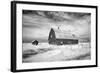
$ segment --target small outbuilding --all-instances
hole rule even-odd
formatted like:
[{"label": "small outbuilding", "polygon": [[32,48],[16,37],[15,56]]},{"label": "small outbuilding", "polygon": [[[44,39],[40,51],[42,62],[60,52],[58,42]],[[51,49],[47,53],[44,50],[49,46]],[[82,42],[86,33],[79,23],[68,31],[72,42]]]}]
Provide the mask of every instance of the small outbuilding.
[{"label": "small outbuilding", "polygon": [[34,41],[32,41],[32,45],[38,45],[39,42],[36,40]]}]

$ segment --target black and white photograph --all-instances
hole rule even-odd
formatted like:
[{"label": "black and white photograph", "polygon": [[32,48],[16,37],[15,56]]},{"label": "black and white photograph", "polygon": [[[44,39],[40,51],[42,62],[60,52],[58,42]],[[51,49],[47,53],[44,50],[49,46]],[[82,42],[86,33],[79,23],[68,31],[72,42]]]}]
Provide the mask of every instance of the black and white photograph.
[{"label": "black and white photograph", "polygon": [[11,14],[12,12],[11,19],[11,40],[11,48],[11,68],[12,72],[25,71],[31,71],[46,70],[61,69],[78,68],[93,67],[97,67],[97,6],[82,5],[66,4],[49,3],[33,2],[27,2],[13,1],[12,3],[12,7]]},{"label": "black and white photograph", "polygon": [[23,44],[22,49],[23,63],[38,62],[44,62],[61,61],[79,60],[90,60],[91,58],[91,13],[85,13],[71,12],[53,11],[48,11],[30,10],[23,10],[22,15],[22,42]]}]

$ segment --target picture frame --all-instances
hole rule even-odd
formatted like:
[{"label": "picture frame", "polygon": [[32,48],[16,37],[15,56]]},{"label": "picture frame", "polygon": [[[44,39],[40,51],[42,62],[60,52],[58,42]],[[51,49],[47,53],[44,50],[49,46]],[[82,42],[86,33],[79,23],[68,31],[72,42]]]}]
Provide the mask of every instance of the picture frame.
[{"label": "picture frame", "polygon": [[[98,36],[97,26],[98,28],[98,8],[97,6],[87,5],[67,4],[50,3],[38,2],[18,1],[11,1],[11,71],[14,72],[34,71],[50,70],[61,69],[67,69],[82,68],[97,67],[98,65],[98,58],[97,53],[98,55],[98,48],[97,50],[98,42],[97,44],[98,39],[97,34]],[[64,36],[71,37],[72,37],[72,39],[60,39],[56,38],[57,35],[55,34],[56,30],[61,38],[64,34],[69,34]],[[82,41],[84,37],[85,42],[89,41],[87,46],[84,46],[83,42],[80,46],[80,40],[79,42],[80,37]],[[32,44],[27,48],[29,49],[27,52],[26,48],[28,44],[24,44],[27,42],[29,42]],[[41,44],[40,42],[42,41],[48,41],[48,43],[40,45]],[[36,49],[35,53],[33,49],[33,47],[37,48],[38,47],[39,49]],[[74,39],[73,41],[73,37],[77,37],[78,40]],[[69,36],[71,32],[75,33],[70,36]],[[57,48],[50,49],[52,48],[52,45]],[[50,33],[46,33],[48,32],[49,29],[50,31]],[[46,37],[48,37],[47,39],[43,39]],[[63,32],[65,31],[68,32],[68,33]],[[65,47],[69,48],[67,49],[67,51]],[[77,50],[75,47],[78,47],[78,48]],[[42,48],[46,48],[47,49],[41,49]],[[61,33],[63,35],[61,36],[60,36]],[[48,47],[50,48],[48,50],[47,46]],[[64,47],[62,50],[61,47]],[[84,47],[86,47],[84,50],[83,46]],[[58,32],[57,30],[58,30],[60,31]],[[50,37],[53,36],[53,38]],[[82,46],[82,48],[80,48],[79,47],[81,47]],[[72,24],[74,23],[75,25]],[[76,31],[78,32],[73,32]],[[51,27],[51,31],[50,29]],[[31,46],[31,50],[30,48]],[[24,49],[25,47],[25,51]],[[31,58],[30,56],[31,54]]]}]

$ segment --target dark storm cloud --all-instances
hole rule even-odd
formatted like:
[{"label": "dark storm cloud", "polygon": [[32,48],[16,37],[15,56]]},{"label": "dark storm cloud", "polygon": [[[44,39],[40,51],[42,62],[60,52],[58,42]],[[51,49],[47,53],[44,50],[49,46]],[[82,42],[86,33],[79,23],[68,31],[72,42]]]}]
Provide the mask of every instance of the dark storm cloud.
[{"label": "dark storm cloud", "polygon": [[37,10],[39,11],[32,10],[34,11],[30,10],[23,10],[23,14],[34,14],[47,17],[48,18],[50,18],[56,20],[71,20],[66,18],[70,18],[70,16],[72,20],[72,18],[75,19],[73,18],[78,19],[82,18],[92,15],[89,13],[85,13],[71,12],[63,12],[59,11],[61,12],[55,11],[41,11]]}]

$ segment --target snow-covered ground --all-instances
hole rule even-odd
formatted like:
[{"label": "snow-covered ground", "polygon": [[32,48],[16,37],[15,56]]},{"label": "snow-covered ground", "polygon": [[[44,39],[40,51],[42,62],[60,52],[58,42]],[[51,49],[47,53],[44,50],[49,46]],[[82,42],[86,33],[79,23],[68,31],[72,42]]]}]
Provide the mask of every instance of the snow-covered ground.
[{"label": "snow-covered ground", "polygon": [[30,43],[23,43],[23,52],[22,50],[23,54],[22,52],[23,56],[23,61],[24,63],[31,62],[39,62],[54,61],[60,61],[75,60],[85,60],[83,59],[87,60],[91,59],[91,55],[90,52],[91,54],[90,44],[88,43],[80,43],[76,45],[50,45],[47,43],[40,43],[36,46],[37,45],[33,45]]}]

